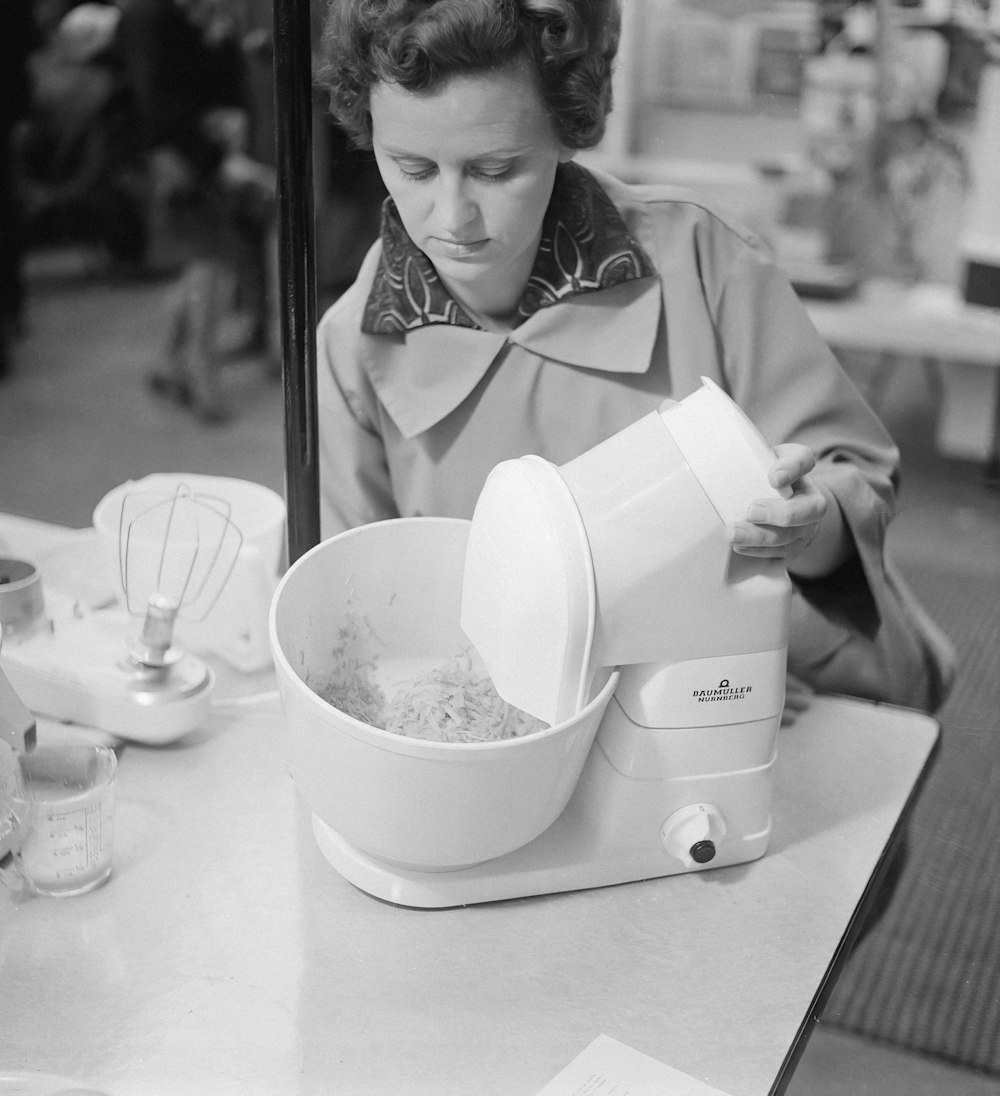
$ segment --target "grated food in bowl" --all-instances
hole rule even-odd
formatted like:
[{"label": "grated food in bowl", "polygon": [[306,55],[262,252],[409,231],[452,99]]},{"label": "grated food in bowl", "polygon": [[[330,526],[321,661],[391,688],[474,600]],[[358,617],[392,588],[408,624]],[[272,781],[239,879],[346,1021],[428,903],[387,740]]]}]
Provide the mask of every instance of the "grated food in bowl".
[{"label": "grated food in bowl", "polygon": [[545,724],[501,699],[481,659],[471,647],[463,648],[446,661],[411,678],[396,682],[389,692],[381,685],[379,659],[372,646],[378,640],[367,621],[350,609],[347,624],[338,635],[330,677],[311,686],[325,701],[361,722],[407,737],[443,742],[476,743],[520,737],[545,728]]}]

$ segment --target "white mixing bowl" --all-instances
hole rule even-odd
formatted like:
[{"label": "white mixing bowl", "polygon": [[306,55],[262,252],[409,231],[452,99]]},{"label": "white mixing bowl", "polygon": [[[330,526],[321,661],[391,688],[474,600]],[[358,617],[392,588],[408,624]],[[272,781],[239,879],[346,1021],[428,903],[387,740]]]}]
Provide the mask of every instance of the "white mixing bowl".
[{"label": "white mixing bowl", "polygon": [[468,643],[459,625],[464,559],[470,523],[452,518],[407,518],[365,525],[322,542],[296,561],[280,582],[271,605],[270,638],[289,742],[291,767],[298,789],[318,818],[366,855],[411,870],[446,870],[468,866],[512,852],[542,833],[559,816],[572,793],[617,680],[617,673],[607,675],[591,703],[574,718],[524,737],[480,743],[453,743],[414,739],[372,727],[339,711],[309,687],[329,676],[341,629],[351,626],[351,610],[365,620],[382,643],[382,658],[440,666]]}]

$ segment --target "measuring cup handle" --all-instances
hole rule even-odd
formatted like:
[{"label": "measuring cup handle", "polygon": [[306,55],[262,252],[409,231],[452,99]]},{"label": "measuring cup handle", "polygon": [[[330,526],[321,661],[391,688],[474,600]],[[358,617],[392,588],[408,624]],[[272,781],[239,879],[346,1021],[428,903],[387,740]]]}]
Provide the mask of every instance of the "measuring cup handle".
[{"label": "measuring cup handle", "polygon": [[19,785],[9,772],[0,774],[0,882],[17,895],[30,889],[28,881],[21,869],[17,854],[26,836],[26,826],[15,807],[20,800]]},{"label": "measuring cup handle", "polygon": [[27,813],[18,753],[6,739],[0,737],[0,880],[14,892],[24,888],[25,882],[15,855],[20,848],[25,836],[26,828],[24,819]]},{"label": "measuring cup handle", "polygon": [[21,869],[13,852],[8,852],[0,858],[0,882],[16,894],[22,894],[30,890],[30,886]]}]

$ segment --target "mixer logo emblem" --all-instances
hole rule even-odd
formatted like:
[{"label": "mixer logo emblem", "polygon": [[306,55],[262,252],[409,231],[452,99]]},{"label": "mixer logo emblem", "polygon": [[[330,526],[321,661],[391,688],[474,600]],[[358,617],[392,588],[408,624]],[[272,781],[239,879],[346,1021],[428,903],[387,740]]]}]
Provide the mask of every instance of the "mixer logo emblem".
[{"label": "mixer logo emblem", "polygon": [[713,702],[743,700],[752,690],[752,686],[748,685],[736,686],[731,685],[729,679],[723,678],[717,687],[708,689],[694,690],[692,696],[700,703],[709,703]]}]

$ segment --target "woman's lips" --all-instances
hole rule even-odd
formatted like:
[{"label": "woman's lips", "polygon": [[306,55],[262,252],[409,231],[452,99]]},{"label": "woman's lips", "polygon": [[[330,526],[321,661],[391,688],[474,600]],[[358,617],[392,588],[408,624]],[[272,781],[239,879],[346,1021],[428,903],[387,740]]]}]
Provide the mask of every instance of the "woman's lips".
[{"label": "woman's lips", "polygon": [[460,258],[474,256],[488,245],[488,239],[482,239],[463,241],[451,240],[437,237],[437,245],[445,256],[456,258]]}]

